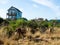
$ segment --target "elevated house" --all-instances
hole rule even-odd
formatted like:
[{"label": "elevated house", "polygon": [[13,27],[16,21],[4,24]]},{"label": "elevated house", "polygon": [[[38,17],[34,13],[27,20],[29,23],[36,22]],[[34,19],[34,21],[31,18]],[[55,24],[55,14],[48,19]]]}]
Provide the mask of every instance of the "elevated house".
[{"label": "elevated house", "polygon": [[18,19],[22,17],[22,12],[18,9],[12,6],[12,8],[11,6],[8,10],[7,17],[7,19],[13,20]]}]

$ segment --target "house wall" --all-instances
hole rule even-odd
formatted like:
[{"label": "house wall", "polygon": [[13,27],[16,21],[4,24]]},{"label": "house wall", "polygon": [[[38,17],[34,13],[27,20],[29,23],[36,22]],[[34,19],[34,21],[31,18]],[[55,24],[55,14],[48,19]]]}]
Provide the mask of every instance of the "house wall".
[{"label": "house wall", "polygon": [[[12,9],[7,12],[10,14],[12,13],[10,12],[16,13],[16,17],[15,18],[17,19],[22,17],[22,12],[19,11],[15,9]],[[12,18],[13,20],[14,16],[10,16],[7,18]]]},{"label": "house wall", "polygon": [[21,18],[22,17],[22,13],[17,11],[17,17],[15,18]]}]

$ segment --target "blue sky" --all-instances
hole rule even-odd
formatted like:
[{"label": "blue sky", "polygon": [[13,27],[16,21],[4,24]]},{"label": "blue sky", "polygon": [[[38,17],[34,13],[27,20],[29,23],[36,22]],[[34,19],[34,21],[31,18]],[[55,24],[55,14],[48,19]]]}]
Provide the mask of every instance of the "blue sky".
[{"label": "blue sky", "polygon": [[17,8],[23,12],[22,16],[27,18],[28,19],[41,18],[47,19],[45,18],[50,19],[60,19],[60,0],[0,0],[0,17],[6,18],[6,14],[8,9],[12,6],[16,7]]}]

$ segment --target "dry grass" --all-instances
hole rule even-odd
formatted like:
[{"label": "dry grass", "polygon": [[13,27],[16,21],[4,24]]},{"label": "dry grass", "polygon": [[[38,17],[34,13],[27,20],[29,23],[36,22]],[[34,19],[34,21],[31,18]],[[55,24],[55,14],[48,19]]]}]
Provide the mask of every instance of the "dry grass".
[{"label": "dry grass", "polygon": [[[44,33],[40,33],[38,30],[35,34],[31,34],[31,33],[27,31],[26,36],[26,38],[25,39],[13,40],[16,36],[17,35],[13,35],[13,36],[9,38],[3,33],[3,29],[0,29],[0,42],[1,40],[4,44],[2,45],[60,45],[60,28],[56,28],[55,26],[55,32],[54,33],[50,33],[48,30]],[[29,40],[27,37],[31,35],[34,39],[34,37],[39,36],[38,38],[40,39],[39,42],[35,42],[34,40],[30,41]],[[0,45],[1,45],[1,44],[0,43]]]}]

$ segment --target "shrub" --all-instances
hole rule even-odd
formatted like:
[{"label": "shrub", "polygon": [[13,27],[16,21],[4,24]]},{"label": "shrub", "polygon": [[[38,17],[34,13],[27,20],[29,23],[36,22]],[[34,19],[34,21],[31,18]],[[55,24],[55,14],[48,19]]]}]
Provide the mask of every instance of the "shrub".
[{"label": "shrub", "polygon": [[8,26],[6,26],[6,28],[5,26],[3,30],[5,34],[6,32],[6,34],[8,37],[12,36],[14,30],[12,30],[14,29]]}]

